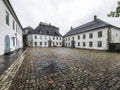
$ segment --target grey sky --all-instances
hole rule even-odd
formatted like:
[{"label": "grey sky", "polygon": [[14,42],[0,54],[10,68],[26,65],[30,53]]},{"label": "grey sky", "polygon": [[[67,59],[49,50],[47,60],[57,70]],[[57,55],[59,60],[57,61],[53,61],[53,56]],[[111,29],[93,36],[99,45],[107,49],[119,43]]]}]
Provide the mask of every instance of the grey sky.
[{"label": "grey sky", "polygon": [[92,20],[93,20],[93,16],[96,15],[101,19],[110,23],[116,26],[119,26],[120,28],[120,18],[111,18],[107,17],[107,13],[108,13],[112,10],[114,11],[117,5],[117,1],[119,0],[10,0],[11,3],[21,23],[23,27],[31,26],[34,28],[36,28],[41,21],[43,22],[50,23],[60,28],[60,32],[63,36],[67,31],[69,31],[71,26],[76,27],[86,23]]}]

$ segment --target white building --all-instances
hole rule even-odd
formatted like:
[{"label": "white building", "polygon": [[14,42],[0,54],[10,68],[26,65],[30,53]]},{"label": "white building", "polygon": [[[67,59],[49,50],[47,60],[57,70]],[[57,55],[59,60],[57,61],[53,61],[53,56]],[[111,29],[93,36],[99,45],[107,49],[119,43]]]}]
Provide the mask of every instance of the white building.
[{"label": "white building", "polygon": [[62,40],[63,42],[62,36],[59,32],[59,28],[56,27],[49,24],[44,23],[40,23],[38,27],[34,30],[27,36],[27,40],[28,46],[37,47],[55,47],[53,46],[61,47],[62,45]]},{"label": "white building", "polygon": [[23,44],[22,46],[23,43],[22,38],[22,27],[12,7],[9,1],[10,0],[0,0],[0,33],[1,31],[0,36],[0,55],[13,51],[17,49],[22,48]]},{"label": "white building", "polygon": [[79,48],[90,49],[105,50],[115,49],[115,45],[120,44],[120,28],[117,27],[107,23],[99,19],[97,19],[97,16],[94,16],[94,20],[88,23],[73,29],[72,27],[71,30],[65,34],[64,39],[64,45],[67,47],[74,47]]}]

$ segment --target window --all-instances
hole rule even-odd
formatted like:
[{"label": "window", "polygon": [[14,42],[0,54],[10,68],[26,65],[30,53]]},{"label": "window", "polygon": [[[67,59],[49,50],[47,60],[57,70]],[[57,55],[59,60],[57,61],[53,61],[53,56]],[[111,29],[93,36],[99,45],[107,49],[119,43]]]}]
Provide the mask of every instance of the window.
[{"label": "window", "polygon": [[98,35],[99,38],[102,37],[102,31],[100,31],[99,30]]},{"label": "window", "polygon": [[78,40],[80,40],[80,35],[78,35]]},{"label": "window", "polygon": [[78,46],[80,46],[80,42],[78,42]]},{"label": "window", "polygon": [[42,39],[42,36],[40,36],[40,39]]},{"label": "window", "polygon": [[71,38],[74,40],[74,37]]},{"label": "window", "polygon": [[40,31],[40,34],[42,34],[42,31]]},{"label": "window", "polygon": [[53,40],[55,40],[55,37],[53,37]]},{"label": "window", "polygon": [[67,37],[66,40],[67,42]]},{"label": "window", "polygon": [[56,45],[58,45],[58,42],[56,42]]},{"label": "window", "polygon": [[98,47],[102,47],[102,41],[98,41],[97,47],[98,45]]},{"label": "window", "polygon": [[42,42],[40,42],[40,46],[42,46]]},{"label": "window", "polygon": [[46,35],[45,37],[45,41],[47,39]]},{"label": "window", "polygon": [[83,41],[83,47],[87,46],[86,45],[85,41],[84,43]]},{"label": "window", "polygon": [[70,41],[70,38],[68,36],[68,41]]},{"label": "window", "polygon": [[84,35],[83,33],[83,39],[87,38],[86,37],[85,33]]},{"label": "window", "polygon": [[15,21],[13,19],[13,30],[15,30]]},{"label": "window", "polygon": [[35,36],[35,39],[37,39],[37,36]]},{"label": "window", "polygon": [[66,45],[67,47],[67,42]]},{"label": "window", "polygon": [[58,40],[58,37],[55,38]]},{"label": "window", "polygon": [[93,47],[93,42],[89,42],[89,47]]},{"label": "window", "polygon": [[18,32],[18,29],[16,24],[16,32]]},{"label": "window", "polygon": [[93,33],[90,33],[89,36],[89,38],[93,38]]},{"label": "window", "polygon": [[53,47],[55,45],[54,41],[53,43]]},{"label": "window", "polygon": [[60,39],[61,41],[61,36]]},{"label": "window", "polygon": [[37,42],[35,42],[35,46],[37,46]]},{"label": "window", "polygon": [[45,47],[47,45],[46,41],[45,43]]},{"label": "window", "polygon": [[6,24],[9,25],[9,14],[6,10]]},{"label": "window", "polygon": [[62,44],[60,43],[59,43],[60,45]]}]

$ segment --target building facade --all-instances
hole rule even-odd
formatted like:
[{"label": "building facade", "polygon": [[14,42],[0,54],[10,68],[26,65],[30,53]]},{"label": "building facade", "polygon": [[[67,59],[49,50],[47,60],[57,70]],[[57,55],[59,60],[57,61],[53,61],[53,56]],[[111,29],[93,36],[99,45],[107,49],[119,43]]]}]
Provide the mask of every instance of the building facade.
[{"label": "building facade", "polygon": [[0,0],[0,33],[1,31],[0,36],[0,55],[11,52],[15,50],[23,47],[22,34],[22,28],[21,24],[18,19],[9,1],[10,0]]},{"label": "building facade", "polygon": [[34,29],[31,27],[29,26],[23,29],[23,46],[26,47],[27,47],[27,42],[28,44],[27,37]]},{"label": "building facade", "polygon": [[[97,16],[94,16],[94,20],[88,23],[73,29],[72,27],[71,30],[65,34],[64,39],[64,46],[69,47],[74,47],[78,48],[91,49],[102,50],[106,50],[115,49],[115,45],[120,44],[120,28],[114,26],[103,21],[99,19],[97,19]],[[114,46],[111,46],[112,45]]]},{"label": "building facade", "polygon": [[28,46],[37,47],[61,47],[62,46],[62,42],[63,40],[62,36],[59,32],[59,28],[56,27],[49,24],[43,23],[41,22],[37,28],[30,33],[27,37],[27,42]]}]

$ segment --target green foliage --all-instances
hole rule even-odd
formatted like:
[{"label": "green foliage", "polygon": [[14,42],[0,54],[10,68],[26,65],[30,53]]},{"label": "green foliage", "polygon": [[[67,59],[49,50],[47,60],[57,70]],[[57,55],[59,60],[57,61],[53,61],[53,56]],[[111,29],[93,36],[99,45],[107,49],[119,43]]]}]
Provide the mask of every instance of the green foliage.
[{"label": "green foliage", "polygon": [[120,1],[118,1],[118,5],[116,9],[116,11],[111,11],[110,14],[106,15],[109,17],[120,17]]}]

